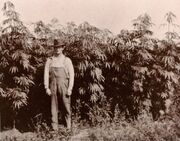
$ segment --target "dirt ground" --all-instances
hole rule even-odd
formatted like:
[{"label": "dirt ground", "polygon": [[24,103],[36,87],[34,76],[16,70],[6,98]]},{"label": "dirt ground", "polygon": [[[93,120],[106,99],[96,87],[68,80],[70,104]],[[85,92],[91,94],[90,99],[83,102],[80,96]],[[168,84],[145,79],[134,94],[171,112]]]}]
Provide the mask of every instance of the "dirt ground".
[{"label": "dirt ground", "polygon": [[[20,132],[16,129],[11,129],[13,130],[9,130],[1,132],[0,133],[0,140],[3,141],[37,141],[37,133],[30,132],[26,132],[22,133]],[[79,141],[84,139],[89,136],[88,133],[88,131],[87,130],[83,130],[76,135],[71,136],[68,140],[69,141]]]}]

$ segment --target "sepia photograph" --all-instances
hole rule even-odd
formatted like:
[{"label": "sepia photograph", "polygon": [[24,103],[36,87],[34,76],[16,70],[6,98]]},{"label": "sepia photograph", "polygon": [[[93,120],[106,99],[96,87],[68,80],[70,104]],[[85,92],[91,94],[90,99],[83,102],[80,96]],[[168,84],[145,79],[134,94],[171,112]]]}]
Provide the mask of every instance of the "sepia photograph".
[{"label": "sepia photograph", "polygon": [[180,141],[180,0],[28,0],[0,0],[0,141]]}]

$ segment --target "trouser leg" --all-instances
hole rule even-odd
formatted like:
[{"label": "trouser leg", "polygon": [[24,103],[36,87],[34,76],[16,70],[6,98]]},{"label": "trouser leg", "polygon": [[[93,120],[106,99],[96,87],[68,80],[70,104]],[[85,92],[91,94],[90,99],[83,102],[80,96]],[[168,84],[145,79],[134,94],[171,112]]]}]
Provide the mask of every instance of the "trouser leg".
[{"label": "trouser leg", "polygon": [[71,97],[69,96],[67,96],[68,84],[68,80],[65,76],[65,78],[60,77],[62,78],[59,78],[57,82],[59,83],[57,83],[58,85],[58,90],[59,94],[62,99],[62,103],[63,107],[62,105],[63,110],[61,110],[62,112],[62,114],[65,120],[65,125],[69,130],[71,127],[71,107],[70,103],[71,101]]},{"label": "trouser leg", "polygon": [[71,127],[71,108],[70,99],[70,95],[68,98],[67,96],[63,99],[64,109],[65,107],[64,112],[64,116],[66,124],[66,126],[69,130]]},{"label": "trouser leg", "polygon": [[57,95],[54,95],[54,93],[51,97],[51,107],[52,121],[52,128],[55,130],[59,129],[58,128],[58,104]]}]

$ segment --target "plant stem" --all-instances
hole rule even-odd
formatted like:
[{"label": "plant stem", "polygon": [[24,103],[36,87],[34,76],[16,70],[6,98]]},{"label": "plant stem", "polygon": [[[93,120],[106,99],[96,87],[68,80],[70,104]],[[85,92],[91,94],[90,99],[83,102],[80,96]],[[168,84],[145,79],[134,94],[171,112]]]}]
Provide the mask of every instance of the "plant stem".
[{"label": "plant stem", "polygon": [[13,123],[13,129],[17,128],[15,127],[16,123],[15,119],[14,118]]}]

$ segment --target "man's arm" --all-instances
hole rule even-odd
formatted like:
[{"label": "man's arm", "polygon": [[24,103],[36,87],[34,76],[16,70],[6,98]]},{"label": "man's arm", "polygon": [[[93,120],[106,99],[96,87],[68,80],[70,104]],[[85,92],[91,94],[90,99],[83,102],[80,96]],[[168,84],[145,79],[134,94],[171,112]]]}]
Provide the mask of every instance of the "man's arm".
[{"label": "man's arm", "polygon": [[45,64],[44,73],[44,85],[45,89],[49,89],[49,69],[50,59],[48,58]]},{"label": "man's arm", "polygon": [[74,84],[74,68],[71,60],[68,58],[67,61],[68,65],[69,79],[69,84],[68,91],[72,91]]}]

